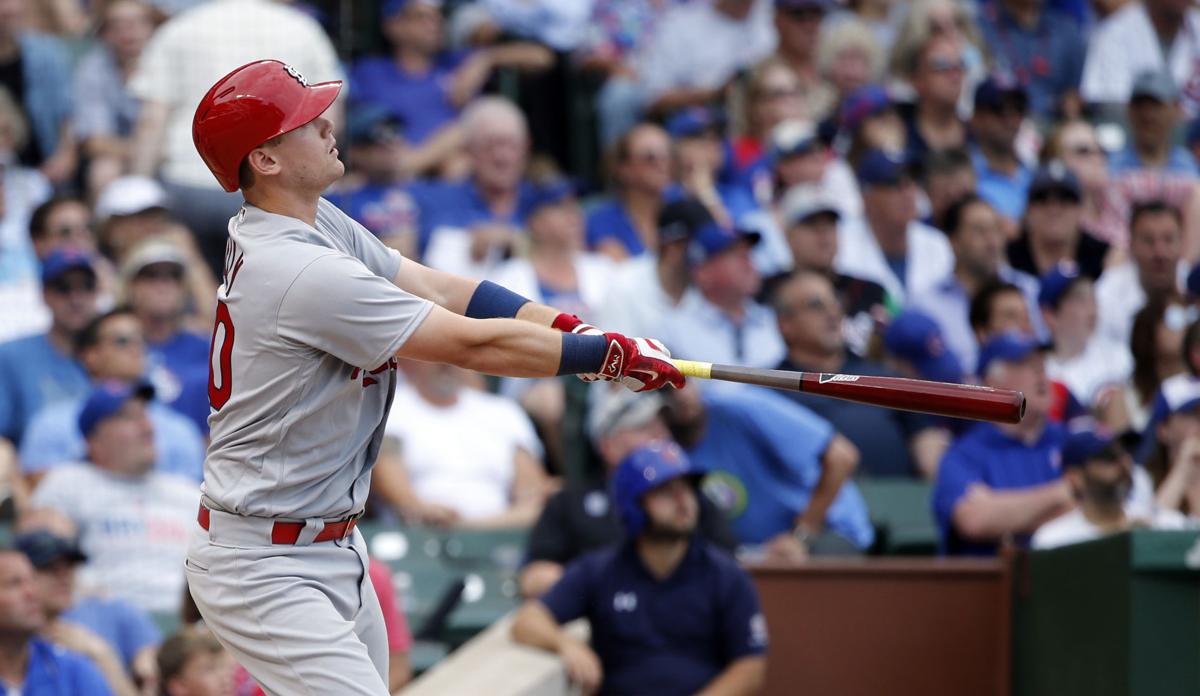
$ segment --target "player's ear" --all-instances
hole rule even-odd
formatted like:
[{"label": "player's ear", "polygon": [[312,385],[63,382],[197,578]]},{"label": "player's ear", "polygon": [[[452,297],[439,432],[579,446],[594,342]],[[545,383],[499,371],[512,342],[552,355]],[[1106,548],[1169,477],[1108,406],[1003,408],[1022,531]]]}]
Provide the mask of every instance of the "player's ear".
[{"label": "player's ear", "polygon": [[264,175],[268,176],[278,174],[281,169],[280,163],[272,154],[270,150],[260,147],[251,151],[247,157],[247,162],[250,168],[255,175]]}]

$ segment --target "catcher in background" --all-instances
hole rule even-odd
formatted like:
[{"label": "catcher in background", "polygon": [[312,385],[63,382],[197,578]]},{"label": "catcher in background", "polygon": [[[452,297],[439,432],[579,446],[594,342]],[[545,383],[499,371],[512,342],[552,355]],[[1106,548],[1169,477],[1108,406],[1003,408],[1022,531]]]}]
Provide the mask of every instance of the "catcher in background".
[{"label": "catcher in background", "polygon": [[[690,694],[753,694],[761,690],[766,671],[767,628],[752,581],[731,555],[697,534],[699,507],[695,480],[699,473],[675,443],[659,441],[635,449],[621,462],[612,478],[612,497],[627,534],[625,543],[591,552],[568,565],[562,578],[540,599],[528,601],[518,614],[512,629],[515,641],[559,653],[569,676],[588,693],[679,695]],[[584,616],[591,626],[591,647],[568,635],[560,625]]]}]

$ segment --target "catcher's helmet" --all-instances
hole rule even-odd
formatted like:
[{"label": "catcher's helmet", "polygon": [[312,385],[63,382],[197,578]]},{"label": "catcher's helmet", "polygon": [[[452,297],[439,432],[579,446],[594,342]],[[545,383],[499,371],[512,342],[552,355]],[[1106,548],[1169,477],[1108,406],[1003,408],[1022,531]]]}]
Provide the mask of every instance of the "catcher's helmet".
[{"label": "catcher's helmet", "polygon": [[310,85],[301,74],[289,65],[277,60],[260,60],[241,66],[220,79],[201,100],[193,118],[193,141],[201,157],[225,190],[231,192],[238,190],[238,172],[243,159],[255,148],[273,138],[305,125],[325,111],[337,97],[342,85],[341,80]]}]

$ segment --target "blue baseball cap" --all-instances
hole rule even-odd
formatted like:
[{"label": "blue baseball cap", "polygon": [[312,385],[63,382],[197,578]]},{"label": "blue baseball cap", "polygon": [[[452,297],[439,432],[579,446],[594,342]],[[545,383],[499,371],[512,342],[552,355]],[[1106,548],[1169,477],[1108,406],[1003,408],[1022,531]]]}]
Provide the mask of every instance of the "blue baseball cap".
[{"label": "blue baseball cap", "polygon": [[840,129],[852,133],[858,130],[864,120],[881,112],[893,107],[893,101],[884,87],[877,84],[871,84],[856,89],[843,99],[838,110],[838,125]]},{"label": "blue baseball cap", "polygon": [[1020,83],[1008,76],[1001,74],[992,74],[976,87],[974,95],[974,109],[992,111],[1001,108],[1007,104],[1014,104],[1024,113],[1028,103],[1028,96],[1026,91]]},{"label": "blue baseball cap", "polygon": [[671,138],[676,139],[693,137],[713,131],[719,135],[724,126],[725,121],[723,116],[717,108],[703,106],[696,106],[682,109],[673,113],[666,123],[665,128]]},{"label": "blue baseball cap", "polygon": [[963,370],[957,356],[946,347],[940,328],[932,318],[918,311],[906,310],[893,319],[884,336],[885,347],[890,353],[911,363],[923,379],[943,382],[958,383],[962,381]]},{"label": "blue baseball cap", "polygon": [[896,186],[905,181],[913,179],[907,163],[902,155],[885,152],[881,150],[870,150],[864,154],[860,162],[856,173],[860,185],[864,187],[873,186]]},{"label": "blue baseball cap", "polygon": [[818,8],[824,11],[828,11],[832,9],[834,4],[831,0],[774,0],[775,9],[792,10],[814,8]]},{"label": "blue baseball cap", "polygon": [[136,383],[132,385],[117,381],[107,381],[97,385],[92,391],[81,410],[77,423],[80,431],[86,439],[99,424],[115,414],[131,399],[152,400],[155,393],[154,387],[147,383]]},{"label": "blue baseball cap", "polygon": [[382,104],[370,102],[360,102],[347,109],[346,124],[347,139],[350,144],[376,144],[398,139],[403,132],[404,120]]},{"label": "blue baseball cap", "polygon": [[761,234],[755,231],[734,229],[724,227],[715,222],[701,226],[693,231],[687,249],[687,258],[689,265],[694,266],[702,264],[732,248],[736,243],[744,241],[751,246],[758,244],[761,239]]},{"label": "blue baseball cap", "polygon": [[1015,332],[1006,332],[993,337],[982,346],[979,354],[977,372],[980,377],[985,376],[992,363],[997,361],[1006,362],[1020,362],[1035,352],[1048,350],[1049,346],[1040,342],[1032,336]]},{"label": "blue baseball cap", "polygon": [[1190,146],[1200,140],[1200,116],[1191,120],[1188,124],[1186,130],[1184,142],[1189,146]]},{"label": "blue baseball cap", "polygon": [[43,285],[53,282],[69,271],[78,269],[87,270],[94,278],[96,274],[91,256],[85,252],[71,248],[59,248],[54,250],[42,261],[41,278]]},{"label": "blue baseball cap", "polygon": [[1032,178],[1027,195],[1029,201],[1033,201],[1046,193],[1051,191],[1065,193],[1078,202],[1082,200],[1082,191],[1081,186],[1076,176],[1061,161],[1055,160],[1037,170]]},{"label": "blue baseball cap", "polygon": [[76,539],[60,536],[46,529],[37,529],[17,535],[13,541],[15,548],[25,554],[35,568],[40,569],[47,567],[60,560],[66,560],[72,563],[81,563],[87,561],[87,557],[80,548]]},{"label": "blue baseball cap", "polygon": [[1064,468],[1083,466],[1089,460],[1101,455],[1105,458],[1115,458],[1121,451],[1120,439],[1090,423],[1084,427],[1071,429],[1061,448],[1061,461]]},{"label": "blue baseball cap", "polygon": [[577,186],[572,182],[566,179],[559,179],[540,185],[534,189],[527,205],[527,216],[531,216],[542,207],[557,204],[577,196]]},{"label": "blue baseball cap", "polygon": [[410,5],[419,4],[439,9],[443,6],[441,0],[385,0],[381,9],[381,15],[383,19],[390,19],[403,12]]},{"label": "blue baseball cap", "polygon": [[1186,279],[1185,287],[1188,295],[1194,298],[1200,297],[1200,265],[1195,265],[1190,271]]},{"label": "blue baseball cap", "polygon": [[712,224],[716,224],[709,210],[704,205],[694,198],[682,198],[670,202],[663,206],[657,220],[659,245],[685,241],[691,238],[699,228]]},{"label": "blue baseball cap", "polygon": [[1063,261],[1056,264],[1040,279],[1040,288],[1038,296],[1039,306],[1057,309],[1064,295],[1078,282],[1087,280],[1087,276],[1081,276],[1077,265],[1072,261]]}]

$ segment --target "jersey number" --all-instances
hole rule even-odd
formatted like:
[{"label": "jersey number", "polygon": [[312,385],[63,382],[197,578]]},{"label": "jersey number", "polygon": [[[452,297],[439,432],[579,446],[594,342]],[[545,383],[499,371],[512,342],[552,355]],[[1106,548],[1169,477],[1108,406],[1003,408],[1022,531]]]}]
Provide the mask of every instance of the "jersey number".
[{"label": "jersey number", "polygon": [[[224,302],[218,301],[213,334],[210,346],[210,374],[208,389],[210,403],[213,409],[220,410],[230,398],[232,389],[231,378],[231,364],[235,329],[228,308]],[[220,344],[218,348],[218,334],[220,334]]]}]

